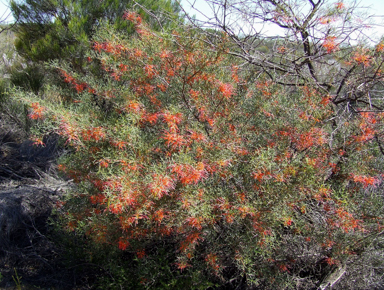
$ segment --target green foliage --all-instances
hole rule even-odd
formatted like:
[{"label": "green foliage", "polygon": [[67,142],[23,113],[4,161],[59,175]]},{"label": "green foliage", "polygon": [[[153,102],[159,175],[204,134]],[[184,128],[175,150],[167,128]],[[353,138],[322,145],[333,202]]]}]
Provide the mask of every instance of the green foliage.
[{"label": "green foliage", "polygon": [[[89,50],[91,37],[101,22],[113,22],[116,29],[131,34],[134,26],[122,20],[123,14],[128,7],[132,7],[135,2],[131,0],[109,0],[105,1],[93,0],[26,0],[24,1],[11,1],[11,8],[14,18],[18,20],[15,27],[16,37],[15,46],[18,53],[23,59],[23,69],[17,62],[11,67],[12,83],[17,86],[30,90],[37,94],[44,84],[49,85],[57,85],[57,75],[42,63],[53,60],[64,61],[71,65],[72,69],[80,73],[84,73],[83,68],[85,61],[85,54]],[[157,28],[171,26],[178,17],[179,7],[172,0],[143,0],[138,2],[148,9],[153,10],[155,14],[149,16],[139,7],[135,7],[150,22]]]},{"label": "green foliage", "polygon": [[22,277],[18,275],[16,268],[13,270],[15,271],[15,275],[13,276],[12,277],[16,285],[16,289],[19,290],[23,289],[22,288],[21,283],[21,279]]},{"label": "green foliage", "polygon": [[9,84],[6,80],[2,79],[0,81],[0,107],[2,107],[6,99],[7,94],[9,86]]},{"label": "green foliage", "polygon": [[[87,241],[76,255],[86,253],[84,260],[103,266],[110,275],[102,281],[104,288],[118,288],[122,285],[137,289],[200,289],[217,285],[234,288],[245,285],[269,289],[289,289],[318,287],[326,273],[348,262],[380,235],[383,224],[383,199],[372,193],[381,183],[382,173],[376,159],[380,149],[375,139],[384,122],[384,114],[364,111],[361,103],[352,104],[353,111],[341,111],[328,94],[309,81],[296,86],[285,86],[270,80],[264,71],[256,73],[226,53],[232,46],[223,32],[208,36],[190,27],[183,27],[176,31],[156,33],[136,12],[128,12],[124,16],[136,30],[133,36],[118,31],[112,24],[104,23],[93,37],[93,46],[80,73],[71,63],[63,64],[53,63],[51,68],[57,70],[66,85],[49,87],[41,97],[19,92],[17,97],[30,105],[29,116],[43,135],[46,130],[60,135],[71,153],[59,159],[59,169],[76,183],[76,188],[68,194],[60,209],[63,228]],[[374,49],[368,52],[373,71],[381,52]],[[352,62],[365,67],[364,58],[357,50]],[[79,251],[75,242],[74,251]]]},{"label": "green foliage", "polygon": [[44,82],[44,78],[45,76],[42,70],[41,66],[35,65],[33,64],[23,65],[19,63],[15,63],[12,67],[9,68],[8,72],[10,75],[10,81],[14,86],[19,87],[25,90],[34,92],[36,95],[42,87]]},{"label": "green foliage", "polygon": [[[187,275],[180,276],[176,270],[175,259],[174,245],[170,244],[163,240],[153,244],[153,252],[150,257],[143,259],[138,259],[135,252],[129,251],[122,252],[113,245],[103,244],[98,243],[90,239],[78,231],[67,231],[63,229],[63,223],[57,220],[57,212],[51,220],[51,225],[54,229],[50,236],[61,250],[63,261],[67,269],[72,269],[76,272],[76,276],[88,275],[89,279],[94,280],[93,288],[98,289],[121,289],[122,285],[126,289],[206,289],[214,284],[208,281],[201,272],[186,270]],[[142,283],[148,279],[152,281],[148,283]]]},{"label": "green foliage", "polygon": [[[61,0],[57,1],[49,0],[26,0],[24,1],[11,1],[11,7],[14,17],[18,22],[16,29],[17,34],[16,47],[19,54],[28,60],[36,61],[45,61],[55,59],[69,59],[74,69],[81,69],[83,62],[83,57],[85,52],[89,47],[89,42],[95,30],[101,21],[112,21],[118,30],[132,32],[132,26],[122,21],[122,16],[124,12],[128,7],[133,5],[133,1],[129,0],[120,1],[114,0],[101,1],[95,0]],[[144,0],[138,2],[151,10],[157,11],[160,9],[165,13],[177,13],[178,9],[176,5],[172,1],[166,0],[157,1],[151,0]],[[158,14],[160,23],[164,25],[170,24],[169,18],[165,18]],[[146,19],[154,21],[154,17],[146,16]]]},{"label": "green foliage", "polygon": [[0,29],[6,29],[1,31],[0,36],[0,53],[1,57],[0,64],[0,106],[2,107],[5,102],[7,98],[6,99],[7,92],[10,86],[9,77],[7,69],[11,64],[12,60],[14,57],[15,51],[13,47],[14,35],[10,27],[4,26]]}]

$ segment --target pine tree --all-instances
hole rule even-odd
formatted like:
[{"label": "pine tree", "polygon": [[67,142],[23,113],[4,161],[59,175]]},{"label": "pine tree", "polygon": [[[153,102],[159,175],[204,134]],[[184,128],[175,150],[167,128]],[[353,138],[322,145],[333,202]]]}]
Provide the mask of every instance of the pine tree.
[{"label": "pine tree", "polygon": [[[70,61],[75,69],[80,70],[83,64],[84,58],[84,52],[90,47],[89,43],[95,30],[102,21],[112,21],[118,30],[130,33],[133,31],[133,26],[128,24],[122,20],[123,14],[128,7],[132,7],[135,1],[129,0],[107,0],[103,1],[95,0],[27,0],[19,1],[11,0],[11,8],[14,17],[18,22],[16,30],[17,34],[16,47],[19,54],[30,61],[37,62],[58,59],[66,59]],[[179,9],[175,2],[171,0],[141,0],[139,3],[150,10],[164,13],[177,15]],[[162,20],[160,15],[158,19],[164,25],[169,25],[171,22],[168,16]],[[148,21],[155,19],[142,13],[145,20]]]}]

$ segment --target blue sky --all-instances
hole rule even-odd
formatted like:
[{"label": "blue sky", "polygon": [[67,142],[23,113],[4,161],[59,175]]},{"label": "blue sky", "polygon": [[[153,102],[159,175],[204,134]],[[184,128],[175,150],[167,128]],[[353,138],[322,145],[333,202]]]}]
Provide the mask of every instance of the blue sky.
[{"label": "blue sky", "polygon": [[[363,0],[361,1],[357,1],[361,4],[359,6],[367,7],[371,7],[372,9],[372,14],[377,14],[377,21],[380,22],[384,23],[384,0]],[[9,0],[0,0],[0,20],[2,21],[6,20],[7,22],[11,22],[13,21],[12,14],[11,16],[8,6],[9,8]],[[197,7],[204,12],[209,12],[207,11],[203,11],[207,9],[207,6],[204,5],[205,0],[189,0],[189,2],[196,2]],[[186,0],[179,0],[186,8],[187,10]],[[346,4],[352,0],[343,0]],[[384,35],[384,29],[382,29],[379,33],[383,32]],[[333,1],[337,3],[337,0]],[[7,19],[5,18],[8,17]]]},{"label": "blue sky", "polygon": [[[384,14],[384,1],[382,0],[361,0],[356,2],[362,7],[371,7],[373,11],[377,12],[374,14],[380,14],[380,12],[382,17]],[[187,2],[195,2],[197,7],[202,8],[206,7],[203,3],[207,1],[201,0],[177,0],[184,4],[186,5]],[[343,2],[347,4],[348,3],[353,2],[353,0],[347,0],[341,1],[343,0],[335,0],[333,1],[331,0],[330,3],[335,2]]]},{"label": "blue sky", "polygon": [[13,21],[13,17],[11,17],[10,10],[8,8],[9,4],[8,6],[9,1],[7,0],[0,0],[0,21],[3,22],[4,20],[8,22],[9,20],[9,22]]},{"label": "blue sky", "polygon": [[[374,39],[379,40],[384,34],[384,0],[356,0],[357,6],[362,8],[366,8],[368,9],[359,10],[358,13],[363,12],[369,15],[374,15],[375,17],[371,18],[377,25],[372,27],[364,32],[369,35]],[[201,12],[209,16],[209,12],[210,8],[207,3],[203,0],[177,0],[181,2],[186,11],[191,11],[191,14],[195,15],[197,19],[203,20],[205,18],[199,15],[199,13],[194,10],[190,10],[188,3],[194,3],[194,7]],[[327,0],[331,3],[344,2],[347,7],[354,3],[354,0]],[[276,31],[276,27],[265,26],[267,36],[268,35],[278,33]]]}]

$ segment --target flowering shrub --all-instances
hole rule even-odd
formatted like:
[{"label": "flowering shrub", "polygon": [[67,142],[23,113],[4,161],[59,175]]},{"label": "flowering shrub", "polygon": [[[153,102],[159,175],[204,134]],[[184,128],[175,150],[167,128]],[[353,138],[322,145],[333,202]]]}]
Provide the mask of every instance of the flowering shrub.
[{"label": "flowering shrub", "polygon": [[[217,34],[215,50],[206,44],[204,37],[192,29],[179,32],[156,34],[132,11],[124,16],[135,25],[138,34],[130,40],[118,35],[107,26],[96,35],[89,58],[89,73],[79,78],[67,67],[58,68],[67,87],[59,90],[60,102],[41,105],[33,102],[31,119],[50,118],[56,126],[56,131],[74,151],[68,158],[64,158],[58,167],[78,185],[76,191],[70,193],[61,210],[65,213],[66,229],[80,231],[97,243],[110,245],[133,256],[147,267],[162,245],[173,251],[169,263],[181,276],[201,272],[213,281],[245,280],[250,284],[279,284],[290,275],[297,278],[313,253],[308,249],[315,249],[328,265],[341,263],[354,252],[363,237],[376,231],[371,225],[383,224],[379,216],[368,217],[354,201],[363,189],[376,186],[380,183],[380,172],[362,164],[362,160],[372,160],[372,153],[369,149],[384,116],[357,112],[354,119],[337,131],[331,125],[334,109],[330,101],[331,97],[310,86],[295,87],[289,90],[239,67],[237,61],[225,54],[230,45],[225,34]],[[153,287],[156,279],[156,269],[139,278],[143,286]],[[329,53],[338,50],[333,38],[323,44]]]}]

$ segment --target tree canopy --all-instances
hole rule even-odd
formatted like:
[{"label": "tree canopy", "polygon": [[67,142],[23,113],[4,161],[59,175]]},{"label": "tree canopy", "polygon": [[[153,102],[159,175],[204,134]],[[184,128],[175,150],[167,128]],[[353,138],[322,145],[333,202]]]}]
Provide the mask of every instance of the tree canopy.
[{"label": "tree canopy", "polygon": [[[45,61],[55,59],[61,59],[69,56],[75,64],[81,65],[82,57],[85,51],[89,47],[89,43],[95,30],[100,22],[105,21],[110,21],[119,29],[131,33],[133,28],[122,20],[122,16],[127,7],[135,5],[135,1],[129,0],[108,0],[104,1],[92,0],[31,0],[19,1],[11,0],[11,8],[14,17],[18,23],[16,31],[17,35],[16,47],[19,53],[28,60],[37,61]],[[176,17],[179,8],[172,0],[144,0],[138,2],[148,9],[159,12],[158,17],[159,23],[155,23],[155,26],[170,24],[171,13]],[[154,18],[142,12],[143,16],[149,22],[154,21]]]}]

